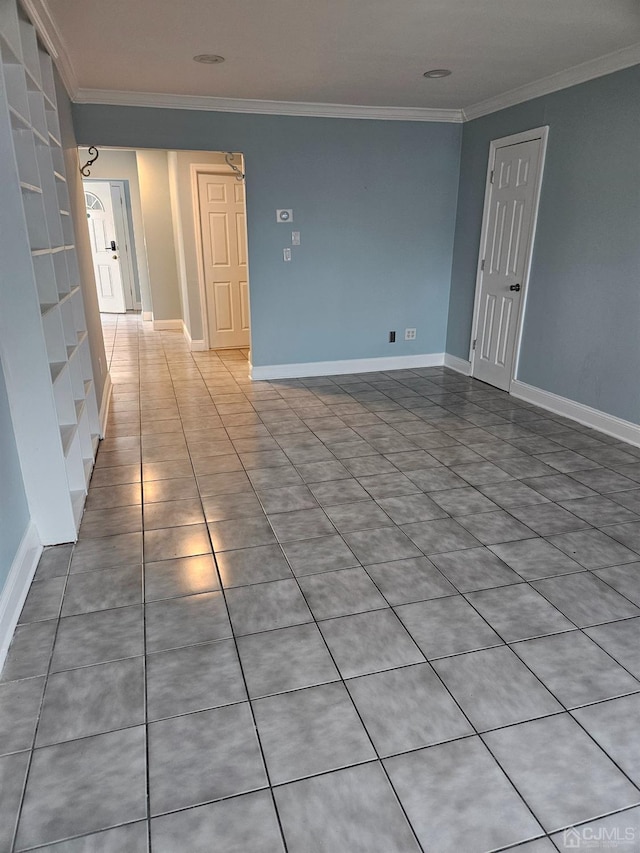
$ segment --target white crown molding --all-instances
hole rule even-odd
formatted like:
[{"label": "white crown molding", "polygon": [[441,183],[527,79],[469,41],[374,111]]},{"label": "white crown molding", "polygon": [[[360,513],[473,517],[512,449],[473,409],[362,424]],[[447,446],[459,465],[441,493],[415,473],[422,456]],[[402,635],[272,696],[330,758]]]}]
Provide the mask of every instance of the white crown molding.
[{"label": "white crown molding", "polygon": [[46,0],[21,0],[22,5],[51,56],[56,66],[71,100],[75,98],[78,88],[77,77],[71,61],[70,55],[63,38],[48,7]]},{"label": "white crown molding", "polygon": [[580,403],[533,386],[515,379],[510,385],[510,395],[555,413],[566,417],[630,444],[640,447],[640,425],[630,422]]},{"label": "white crown molding", "polygon": [[440,366],[444,365],[444,353],[432,353],[428,354],[352,359],[332,361],[257,366],[250,364],[250,378],[254,380],[266,380],[320,376],[328,376],[427,367]]},{"label": "white crown molding", "polygon": [[73,98],[76,103],[83,103],[160,108],[275,115],[380,120],[462,123],[464,114],[458,109],[442,109],[332,104],[266,100],[238,99],[218,97],[132,92],[82,88],[77,90]]},{"label": "white crown molding", "polygon": [[469,121],[530,100],[627,68],[640,63],[640,43],[638,43],[614,52],[580,64],[491,98],[467,107],[463,109],[463,121]]}]

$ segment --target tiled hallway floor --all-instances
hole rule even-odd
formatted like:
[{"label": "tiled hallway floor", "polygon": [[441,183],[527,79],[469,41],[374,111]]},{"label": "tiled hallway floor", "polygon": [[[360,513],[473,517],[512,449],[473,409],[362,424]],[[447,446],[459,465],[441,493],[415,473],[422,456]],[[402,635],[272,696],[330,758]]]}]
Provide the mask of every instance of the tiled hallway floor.
[{"label": "tiled hallway floor", "polygon": [[[0,851],[44,849],[55,853],[378,853],[475,853],[506,848],[532,853],[585,847],[587,838],[625,852],[640,848],[640,451],[443,368],[251,384],[243,353],[189,353],[180,334],[146,332],[137,317],[104,320],[114,388],[108,435],[100,449],[78,544],[45,550],[0,682]],[[578,835],[563,837],[563,828],[578,824]]]}]

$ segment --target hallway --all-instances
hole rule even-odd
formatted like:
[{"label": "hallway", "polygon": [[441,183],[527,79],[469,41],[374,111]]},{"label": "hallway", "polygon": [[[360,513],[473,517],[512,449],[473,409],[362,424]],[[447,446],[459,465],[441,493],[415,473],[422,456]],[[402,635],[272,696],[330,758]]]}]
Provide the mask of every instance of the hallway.
[{"label": "hallway", "polygon": [[66,853],[476,853],[506,849],[535,853],[575,848],[564,828],[614,833],[625,853],[640,850],[640,450],[444,368],[251,383],[245,351],[191,353],[179,332],[150,332],[136,315],[102,319],[114,390],[106,437],[100,447],[78,542],[44,551],[0,679],[0,853],[35,849]]}]

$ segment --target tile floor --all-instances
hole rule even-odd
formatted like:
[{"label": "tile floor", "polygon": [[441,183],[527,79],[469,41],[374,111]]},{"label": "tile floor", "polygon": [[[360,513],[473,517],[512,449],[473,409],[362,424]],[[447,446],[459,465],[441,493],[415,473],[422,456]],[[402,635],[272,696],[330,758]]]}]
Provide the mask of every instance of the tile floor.
[{"label": "tile floor", "polygon": [[[0,850],[87,853],[283,853],[475,853],[506,848],[530,853],[608,845],[626,853],[640,848],[640,451],[443,368],[277,382],[248,382],[246,353],[189,353],[179,333],[149,333],[136,317],[104,319],[114,390],[107,437],[100,448],[78,543],[45,550],[0,679]],[[562,832],[577,824],[579,837]]]}]

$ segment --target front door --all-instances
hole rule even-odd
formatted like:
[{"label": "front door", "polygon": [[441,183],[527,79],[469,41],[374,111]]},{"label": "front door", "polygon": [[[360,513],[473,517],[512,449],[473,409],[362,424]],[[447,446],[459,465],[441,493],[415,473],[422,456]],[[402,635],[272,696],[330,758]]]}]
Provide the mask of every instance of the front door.
[{"label": "front door", "polygon": [[117,245],[110,186],[108,182],[84,182],[85,201],[100,313],[126,313],[126,304]]},{"label": "front door", "polygon": [[542,137],[526,141],[496,147],[491,182],[488,187],[489,199],[483,228],[480,294],[474,346],[472,374],[478,379],[508,392],[513,376],[516,344],[531,252],[543,149]]},{"label": "front door", "polygon": [[244,183],[232,176],[198,173],[199,202],[203,261],[210,348],[249,347],[249,303],[248,288]]}]

